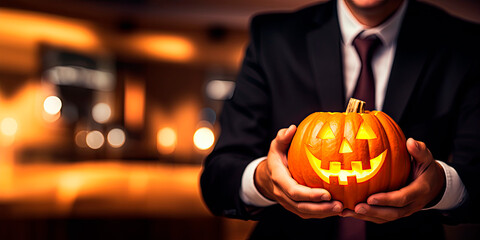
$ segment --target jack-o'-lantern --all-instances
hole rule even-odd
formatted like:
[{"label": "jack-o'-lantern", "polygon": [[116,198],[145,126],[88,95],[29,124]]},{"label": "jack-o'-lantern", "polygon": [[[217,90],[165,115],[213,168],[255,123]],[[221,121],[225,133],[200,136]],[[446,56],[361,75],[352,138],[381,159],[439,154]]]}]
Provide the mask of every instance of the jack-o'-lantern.
[{"label": "jack-o'-lantern", "polygon": [[313,113],[303,120],[297,129],[288,153],[288,166],[293,178],[300,184],[315,188],[323,188],[329,191],[334,199],[341,201],[345,208],[353,209],[357,203],[366,201],[367,197],[375,193],[396,190],[405,184],[410,172],[410,158],[406,148],[406,141],[403,133],[397,124],[386,114],[380,111],[363,111],[365,102],[351,98],[346,113],[339,113],[319,112]]}]

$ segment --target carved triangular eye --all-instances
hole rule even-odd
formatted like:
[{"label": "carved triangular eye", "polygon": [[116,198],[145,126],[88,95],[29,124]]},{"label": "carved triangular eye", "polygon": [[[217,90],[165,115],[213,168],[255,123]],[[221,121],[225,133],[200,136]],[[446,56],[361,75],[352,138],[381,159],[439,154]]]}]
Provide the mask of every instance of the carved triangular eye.
[{"label": "carved triangular eye", "polygon": [[340,147],[339,152],[340,153],[350,153],[354,151],[352,149],[351,146],[347,140],[348,139],[343,139],[343,140]]},{"label": "carved triangular eye", "polygon": [[376,135],[370,126],[364,122],[363,121],[357,133],[356,139],[374,139],[378,137]]},{"label": "carved triangular eye", "polygon": [[320,131],[317,136],[317,138],[324,139],[334,139],[335,137],[335,136],[331,128],[328,124],[325,124]]}]

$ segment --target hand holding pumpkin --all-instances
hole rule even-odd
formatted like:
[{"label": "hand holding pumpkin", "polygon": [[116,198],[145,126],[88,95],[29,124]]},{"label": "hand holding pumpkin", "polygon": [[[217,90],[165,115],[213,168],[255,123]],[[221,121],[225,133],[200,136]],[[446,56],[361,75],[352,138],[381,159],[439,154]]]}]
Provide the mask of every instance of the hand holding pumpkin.
[{"label": "hand holding pumpkin", "polygon": [[445,184],[445,177],[444,172],[441,166],[435,162],[432,155],[424,143],[410,139],[407,142],[407,150],[413,158],[412,171],[413,181],[406,186],[398,190],[390,192],[373,194],[367,199],[367,203],[362,203],[355,205],[355,212],[347,209],[341,215],[345,217],[353,217],[377,223],[384,223],[408,216],[420,210],[439,197],[443,195]]},{"label": "hand holding pumpkin", "polygon": [[330,201],[331,195],[327,190],[319,188],[312,188],[298,184],[291,176],[287,166],[287,150],[290,143],[297,128],[293,125],[286,129],[281,129],[278,133],[276,138],[272,141],[267,159],[259,164],[255,172],[255,184],[260,193],[264,196],[279,203],[286,209],[294,213],[303,218],[323,218],[340,214],[343,207],[342,203],[338,201]]},{"label": "hand holding pumpkin", "polygon": [[353,210],[358,203],[365,202],[369,196],[376,193],[397,190],[406,184],[410,171],[410,159],[405,144],[405,137],[399,126],[385,113],[378,111],[364,111],[365,102],[355,99],[351,99],[347,108],[346,112],[317,112],[311,114],[301,122],[291,144],[288,154],[289,162],[288,166],[291,174],[298,183],[309,187],[325,189],[330,192],[332,199],[341,201],[344,207]]}]

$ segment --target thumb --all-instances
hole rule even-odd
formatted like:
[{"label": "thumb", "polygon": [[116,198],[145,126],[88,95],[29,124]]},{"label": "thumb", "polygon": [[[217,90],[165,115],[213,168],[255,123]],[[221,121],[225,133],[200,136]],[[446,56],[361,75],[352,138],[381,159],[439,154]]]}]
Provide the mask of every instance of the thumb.
[{"label": "thumb", "polygon": [[430,152],[426,146],[425,143],[409,138],[407,141],[407,149],[410,154],[413,158],[412,165],[412,174],[413,179],[415,179],[421,175],[434,161],[432,154]]},{"label": "thumb", "polygon": [[409,138],[407,141],[406,146],[407,144],[407,149],[410,154],[415,160],[418,164],[427,163],[433,159],[433,158],[429,150],[423,142],[414,140],[413,138]]},{"label": "thumb", "polygon": [[294,125],[290,125],[290,127],[286,129],[282,129],[278,132],[276,137],[274,140],[276,150],[284,152],[287,149],[291,142],[293,137],[296,130],[296,126]]}]

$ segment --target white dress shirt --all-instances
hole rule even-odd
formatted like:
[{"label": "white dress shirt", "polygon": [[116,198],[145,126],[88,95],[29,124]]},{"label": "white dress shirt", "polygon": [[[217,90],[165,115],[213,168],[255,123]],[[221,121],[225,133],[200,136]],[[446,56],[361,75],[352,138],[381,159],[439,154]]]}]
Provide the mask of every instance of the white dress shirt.
[{"label": "white dress shirt", "polygon": [[[378,47],[372,59],[372,65],[375,82],[375,104],[377,111],[382,109],[391,68],[395,53],[397,37],[400,27],[408,2],[404,1],[398,10],[387,21],[376,27],[372,28],[368,28],[357,21],[348,8],[343,0],[337,1],[337,7],[342,38],[342,49],[344,69],[344,83],[347,101],[353,93],[361,67],[361,63],[357,53],[352,43],[355,37],[359,34],[363,36],[367,36],[375,34],[381,39],[382,45]],[[454,208],[461,204],[467,195],[465,187],[455,169],[443,162],[437,160],[444,170],[446,178],[446,184],[445,191],[440,201],[434,206],[427,209],[435,209],[446,210]],[[253,161],[248,165],[243,174],[240,192],[240,196],[245,204],[258,207],[264,207],[276,204],[276,202],[270,200],[261,195],[256,188],[254,182],[254,176],[255,170],[259,163],[267,158],[263,157]]]}]

